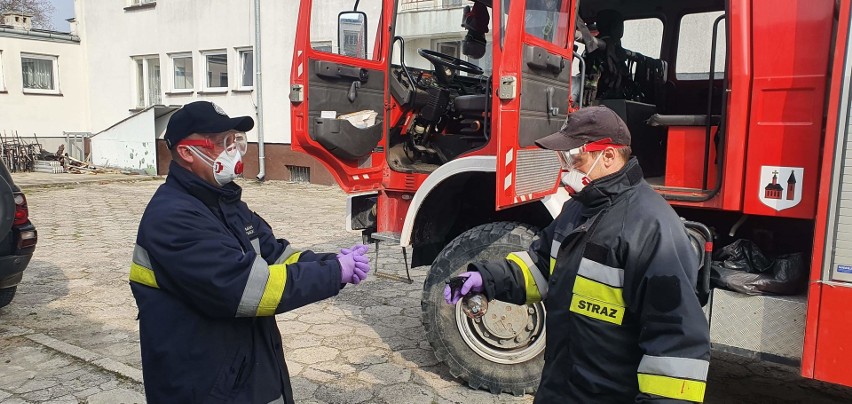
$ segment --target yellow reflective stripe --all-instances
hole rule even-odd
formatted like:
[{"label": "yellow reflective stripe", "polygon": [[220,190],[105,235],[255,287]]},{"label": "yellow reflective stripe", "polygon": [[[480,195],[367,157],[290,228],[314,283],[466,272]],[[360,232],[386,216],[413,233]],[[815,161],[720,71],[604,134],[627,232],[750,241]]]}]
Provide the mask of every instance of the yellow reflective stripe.
[{"label": "yellow reflective stripe", "polygon": [[527,264],[523,262],[523,260],[514,253],[510,253],[506,258],[508,260],[518,265],[523,275],[526,293],[526,302],[527,304],[539,302],[542,300],[539,290]]},{"label": "yellow reflective stripe", "polygon": [[551,256],[550,261],[549,270],[551,275],[553,274],[555,267],[556,263],[556,259],[552,257]]},{"label": "yellow reflective stripe", "polygon": [[572,298],[570,310],[572,312],[599,320],[618,325],[622,325],[625,309],[624,307],[588,298],[575,293]]},{"label": "yellow reflective stripe", "polygon": [[623,297],[622,288],[617,288],[592,280],[585,278],[581,276],[577,276],[574,283],[573,292],[595,300],[624,307],[625,303]]},{"label": "yellow reflective stripe", "polygon": [[269,277],[267,281],[259,304],[257,310],[257,316],[269,316],[274,315],[282,298],[286,282],[286,264],[269,265]]},{"label": "yellow reflective stripe", "polygon": [[301,251],[296,251],[296,252],[288,256],[283,262],[284,265],[287,265],[292,264],[298,262],[299,258],[302,253]]},{"label": "yellow reflective stripe", "polygon": [[129,280],[140,284],[155,288],[159,288],[153,270],[144,267],[134,262],[131,265]]},{"label": "yellow reflective stripe", "polygon": [[694,402],[703,402],[706,388],[705,382],[686,379],[682,379],[664,376],[638,373],[638,380],[639,388],[641,392],[667,398],[683,400]]}]

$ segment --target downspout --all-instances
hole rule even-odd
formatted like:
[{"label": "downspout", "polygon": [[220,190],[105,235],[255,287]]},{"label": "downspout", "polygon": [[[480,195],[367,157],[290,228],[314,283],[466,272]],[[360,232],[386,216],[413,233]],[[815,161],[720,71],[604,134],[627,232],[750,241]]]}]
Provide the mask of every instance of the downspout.
[{"label": "downspout", "polygon": [[258,120],[257,125],[258,147],[258,159],[259,171],[256,178],[259,182],[265,180],[265,145],[264,141],[263,108],[262,86],[261,77],[261,40],[260,17],[260,0],[254,0],[255,28],[254,65],[255,69],[255,90],[257,98],[256,107],[256,111]]}]

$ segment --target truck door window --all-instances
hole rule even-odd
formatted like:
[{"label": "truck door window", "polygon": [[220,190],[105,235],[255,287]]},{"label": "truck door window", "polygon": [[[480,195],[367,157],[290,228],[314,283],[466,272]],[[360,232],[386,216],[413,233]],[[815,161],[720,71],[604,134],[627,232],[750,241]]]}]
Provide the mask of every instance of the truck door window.
[{"label": "truck door window", "polygon": [[568,33],[570,10],[564,7],[566,2],[559,0],[526,0],[525,31],[529,34],[553,43],[561,48],[567,47],[569,37]]},{"label": "truck door window", "polygon": [[[681,20],[675,64],[676,80],[707,80],[709,76],[712,40],[712,29],[715,19],[725,13],[720,12],[709,12],[684,15]],[[726,36],[725,23],[723,20],[718,27],[715,64],[715,78],[720,79],[724,76],[726,47]]]},{"label": "truck door window", "polygon": [[624,34],[622,38],[622,47],[654,59],[659,59],[662,41],[663,31],[663,22],[657,18],[647,18],[643,19],[624,20]]},{"label": "truck door window", "polygon": [[310,37],[312,48],[317,51],[349,56],[355,58],[363,59],[365,44],[367,59],[375,59],[374,49],[382,45],[376,43],[377,38],[376,34],[382,11],[382,0],[363,0],[359,2],[357,11],[362,12],[366,15],[366,37],[360,27],[360,21],[344,18],[339,21],[339,14],[353,11],[355,0],[314,0],[312,4]]}]

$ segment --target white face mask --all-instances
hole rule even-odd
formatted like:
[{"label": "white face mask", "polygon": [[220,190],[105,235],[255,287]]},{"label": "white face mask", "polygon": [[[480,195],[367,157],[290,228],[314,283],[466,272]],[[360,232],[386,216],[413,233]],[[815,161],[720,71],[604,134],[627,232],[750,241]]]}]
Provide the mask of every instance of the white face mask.
[{"label": "white face mask", "polygon": [[[589,175],[580,170],[571,168],[562,176],[562,183],[569,188],[569,194],[574,194],[579,192],[593,180],[587,176]],[[589,173],[593,171],[596,165],[600,160],[603,154],[604,153],[600,153],[593,163],[589,170]]]},{"label": "white face mask", "polygon": [[243,169],[242,156],[243,152],[234,153],[230,156],[226,149],[214,160],[197,150],[195,146],[187,147],[197,156],[213,169],[214,178],[219,185],[223,186],[231,182],[242,175]]}]

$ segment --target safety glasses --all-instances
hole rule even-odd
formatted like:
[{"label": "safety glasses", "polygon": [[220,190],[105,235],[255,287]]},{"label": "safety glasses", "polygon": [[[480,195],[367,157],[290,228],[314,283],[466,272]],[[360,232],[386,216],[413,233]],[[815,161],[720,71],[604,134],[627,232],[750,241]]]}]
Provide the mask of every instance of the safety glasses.
[{"label": "safety glasses", "polygon": [[562,171],[568,171],[574,169],[577,163],[578,157],[583,153],[601,151],[610,147],[618,149],[625,146],[612,143],[612,138],[604,138],[567,151],[558,151],[558,154],[560,161]]},{"label": "safety glasses", "polygon": [[234,157],[238,153],[243,156],[247,150],[247,139],[245,133],[241,132],[236,132],[234,133],[230,133],[219,141],[207,138],[203,139],[185,139],[179,142],[178,145],[193,146],[203,147],[213,150],[224,150],[228,156]]}]

